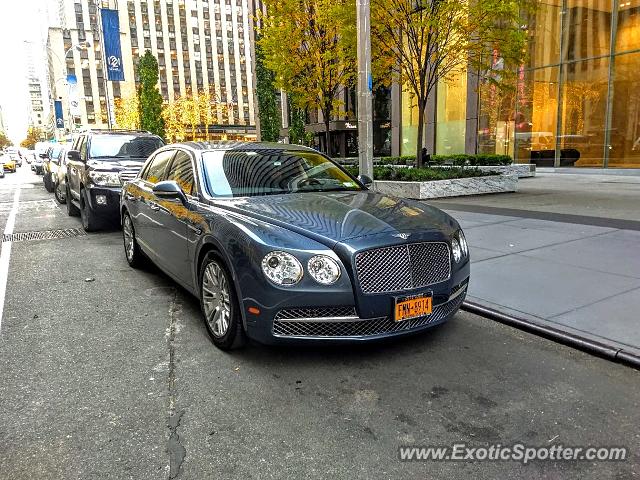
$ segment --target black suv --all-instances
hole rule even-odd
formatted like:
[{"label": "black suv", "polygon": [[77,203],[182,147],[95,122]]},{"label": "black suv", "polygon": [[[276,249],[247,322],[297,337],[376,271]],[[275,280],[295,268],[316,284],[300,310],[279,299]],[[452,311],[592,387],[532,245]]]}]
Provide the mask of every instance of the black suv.
[{"label": "black suv", "polygon": [[116,130],[94,130],[79,134],[67,155],[66,194],[68,215],[73,216],[81,216],[83,228],[87,231],[93,231],[100,228],[108,221],[115,221],[119,219],[119,207],[121,187],[123,183],[135,177],[149,155],[164,144],[161,138],[148,132]]}]

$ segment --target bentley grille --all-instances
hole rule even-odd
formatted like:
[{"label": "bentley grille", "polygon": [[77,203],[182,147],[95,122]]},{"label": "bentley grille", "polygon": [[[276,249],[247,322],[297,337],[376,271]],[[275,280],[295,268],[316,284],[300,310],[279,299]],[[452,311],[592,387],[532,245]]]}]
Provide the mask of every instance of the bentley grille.
[{"label": "bentley grille", "polygon": [[[340,337],[364,337],[412,330],[433,323],[439,322],[455,312],[461,305],[465,297],[464,292],[447,302],[434,306],[430,315],[399,322],[387,317],[367,319],[335,318],[330,321],[323,319],[314,320],[307,317],[303,321],[290,318],[285,319],[282,317],[292,317],[290,310],[279,312],[273,322],[273,335],[283,337],[325,337],[329,338]],[[344,310],[344,307],[337,307]],[[281,312],[286,312],[281,316]]]},{"label": "bentley grille", "polygon": [[356,254],[355,261],[358,280],[363,293],[367,294],[380,293],[387,293],[423,287],[448,280],[451,274],[451,262],[448,244],[441,242],[426,242],[386,247],[365,251]]}]

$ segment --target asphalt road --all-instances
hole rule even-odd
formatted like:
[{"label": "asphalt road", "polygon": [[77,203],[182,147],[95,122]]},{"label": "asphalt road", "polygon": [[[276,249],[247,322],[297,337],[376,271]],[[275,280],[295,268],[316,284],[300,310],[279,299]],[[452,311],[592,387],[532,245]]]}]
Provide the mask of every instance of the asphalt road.
[{"label": "asphalt road", "polygon": [[[428,333],[388,343],[340,348],[276,348],[253,345],[231,354],[216,350],[207,338],[196,301],[153,267],[138,271],[129,268],[123,256],[120,231],[114,231],[55,240],[19,241],[12,243],[0,336],[0,474],[3,479],[50,479],[361,478],[482,478],[615,479],[640,478],[640,377],[639,372],[467,313],[459,313],[451,322]],[[625,462],[535,462],[525,466],[514,462],[399,462],[399,445],[448,445],[461,442],[473,446],[499,444],[627,446],[631,455]],[[79,227],[42,187],[41,180],[25,169],[0,181],[0,228],[5,229],[17,185],[22,183],[14,232],[22,232]]]}]

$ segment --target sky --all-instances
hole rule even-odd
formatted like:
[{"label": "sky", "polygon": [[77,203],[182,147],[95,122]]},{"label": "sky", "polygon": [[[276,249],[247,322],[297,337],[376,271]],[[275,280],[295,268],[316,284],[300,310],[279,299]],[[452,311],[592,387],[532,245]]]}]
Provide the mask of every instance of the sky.
[{"label": "sky", "polygon": [[[55,0],[0,0],[0,66],[0,105],[3,111],[3,115],[8,136],[14,143],[18,143],[25,138],[28,125],[28,97],[26,75],[26,65],[24,57],[24,40],[41,41],[41,30],[46,18],[42,18],[44,14],[38,16],[37,12],[42,10],[46,3]],[[41,62],[46,56],[41,52]]]}]

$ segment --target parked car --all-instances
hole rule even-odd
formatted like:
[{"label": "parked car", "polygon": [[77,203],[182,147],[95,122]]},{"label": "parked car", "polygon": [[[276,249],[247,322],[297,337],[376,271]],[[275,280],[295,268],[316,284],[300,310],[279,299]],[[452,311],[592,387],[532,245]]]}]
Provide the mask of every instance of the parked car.
[{"label": "parked car", "polygon": [[54,195],[57,202],[61,204],[66,204],[66,184],[67,160],[67,154],[68,150],[65,146],[61,151],[57,161],[57,166],[53,180]]},{"label": "parked car", "polygon": [[133,268],[148,258],[199,299],[205,325],[214,344],[223,350],[240,346],[247,336],[264,343],[365,341],[419,332],[452,318],[465,297],[470,274],[468,246],[459,224],[446,213],[423,203],[383,195],[367,190],[372,181],[364,176],[356,179],[331,160],[308,147],[281,144],[199,143],[172,144],[154,152],[138,175],[123,187],[121,206],[125,257]]},{"label": "parked car", "polygon": [[47,158],[47,154],[45,153],[38,153],[34,159],[31,164],[31,170],[33,171],[38,175],[44,174],[43,173],[43,163],[45,158]]},{"label": "parked car", "polygon": [[4,169],[4,165],[1,159],[0,160],[0,178],[4,178],[5,174]]},{"label": "parked car", "polygon": [[28,164],[30,165],[35,157],[36,155],[34,150],[28,150],[26,154],[25,155],[25,159],[27,163]]},{"label": "parked car", "polygon": [[148,156],[164,144],[161,138],[147,132],[120,130],[95,130],[80,134],[67,154],[66,201],[68,214],[72,216],[81,215],[83,228],[87,231],[99,230],[107,221],[119,220],[119,204],[122,183],[136,176]]},{"label": "parked car", "polygon": [[59,163],[59,157],[64,147],[60,144],[53,144],[46,152],[47,156],[43,160],[43,182],[46,190],[52,194],[54,191],[54,185],[53,178],[56,173],[57,167]]}]

